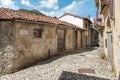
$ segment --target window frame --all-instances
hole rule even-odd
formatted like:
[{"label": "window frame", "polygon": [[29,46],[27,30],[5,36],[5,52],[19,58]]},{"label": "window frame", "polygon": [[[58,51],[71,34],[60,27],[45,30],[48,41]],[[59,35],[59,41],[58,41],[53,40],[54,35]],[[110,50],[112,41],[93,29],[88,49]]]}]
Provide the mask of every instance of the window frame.
[{"label": "window frame", "polygon": [[[34,28],[33,31],[33,38],[35,39],[39,39],[43,37],[43,29],[39,28]],[[38,31],[40,31],[35,33],[35,30]]]}]

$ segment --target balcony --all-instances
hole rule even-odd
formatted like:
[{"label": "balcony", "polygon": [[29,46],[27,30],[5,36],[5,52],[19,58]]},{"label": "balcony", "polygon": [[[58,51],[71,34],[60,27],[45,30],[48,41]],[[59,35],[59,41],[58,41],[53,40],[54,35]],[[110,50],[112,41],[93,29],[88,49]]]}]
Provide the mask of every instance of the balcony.
[{"label": "balcony", "polygon": [[108,5],[110,4],[110,0],[101,0],[100,13],[104,13],[108,10],[105,9],[108,9]]},{"label": "balcony", "polygon": [[110,2],[110,0],[101,0],[101,5],[108,5]]}]

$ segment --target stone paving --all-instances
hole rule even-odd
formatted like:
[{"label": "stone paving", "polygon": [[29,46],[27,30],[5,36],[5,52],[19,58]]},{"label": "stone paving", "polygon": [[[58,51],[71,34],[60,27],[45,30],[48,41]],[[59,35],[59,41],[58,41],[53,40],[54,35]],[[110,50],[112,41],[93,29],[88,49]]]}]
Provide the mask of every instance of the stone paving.
[{"label": "stone paving", "polygon": [[[30,67],[17,72],[13,74],[4,75],[0,77],[0,80],[116,80],[111,68],[111,67],[107,61],[100,58],[97,48],[93,49],[91,49],[83,51],[84,52],[78,52],[80,51],[73,52],[68,55],[60,53],[62,54],[57,56],[56,56],[41,62],[41,61],[35,65]],[[95,73],[80,73],[77,71],[81,68],[87,69],[91,69],[95,70]]]}]

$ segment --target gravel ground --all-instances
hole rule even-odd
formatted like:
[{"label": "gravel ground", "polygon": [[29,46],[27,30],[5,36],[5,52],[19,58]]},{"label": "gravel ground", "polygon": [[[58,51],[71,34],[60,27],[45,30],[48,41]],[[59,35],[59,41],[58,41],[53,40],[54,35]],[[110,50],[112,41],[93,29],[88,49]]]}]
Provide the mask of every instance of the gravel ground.
[{"label": "gravel ground", "polygon": [[[40,62],[33,66],[17,72],[13,74],[4,75],[0,77],[0,80],[105,80],[109,79],[112,80],[116,80],[112,71],[111,67],[107,61],[102,59],[100,59],[97,48],[95,50],[91,49],[81,52],[77,51],[72,53],[68,55],[59,55],[55,57],[53,57],[44,61]],[[79,68],[94,69],[95,71],[95,73],[80,73],[79,74],[78,69],[81,69]]]}]

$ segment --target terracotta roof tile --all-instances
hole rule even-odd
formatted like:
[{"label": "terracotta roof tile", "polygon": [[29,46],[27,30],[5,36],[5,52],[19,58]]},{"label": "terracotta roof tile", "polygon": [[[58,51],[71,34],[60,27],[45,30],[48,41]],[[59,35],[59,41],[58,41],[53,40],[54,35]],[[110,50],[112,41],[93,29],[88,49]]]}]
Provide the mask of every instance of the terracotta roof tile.
[{"label": "terracotta roof tile", "polygon": [[83,30],[85,30],[81,28],[72,24],[62,21],[61,21],[58,19],[48,16],[40,16],[39,14],[39,16],[32,13],[22,12],[15,10],[5,8],[1,7],[3,8],[0,8],[0,19],[5,19],[18,20],[32,21],[39,22],[51,23],[52,24],[65,25],[71,27],[77,28]]}]

